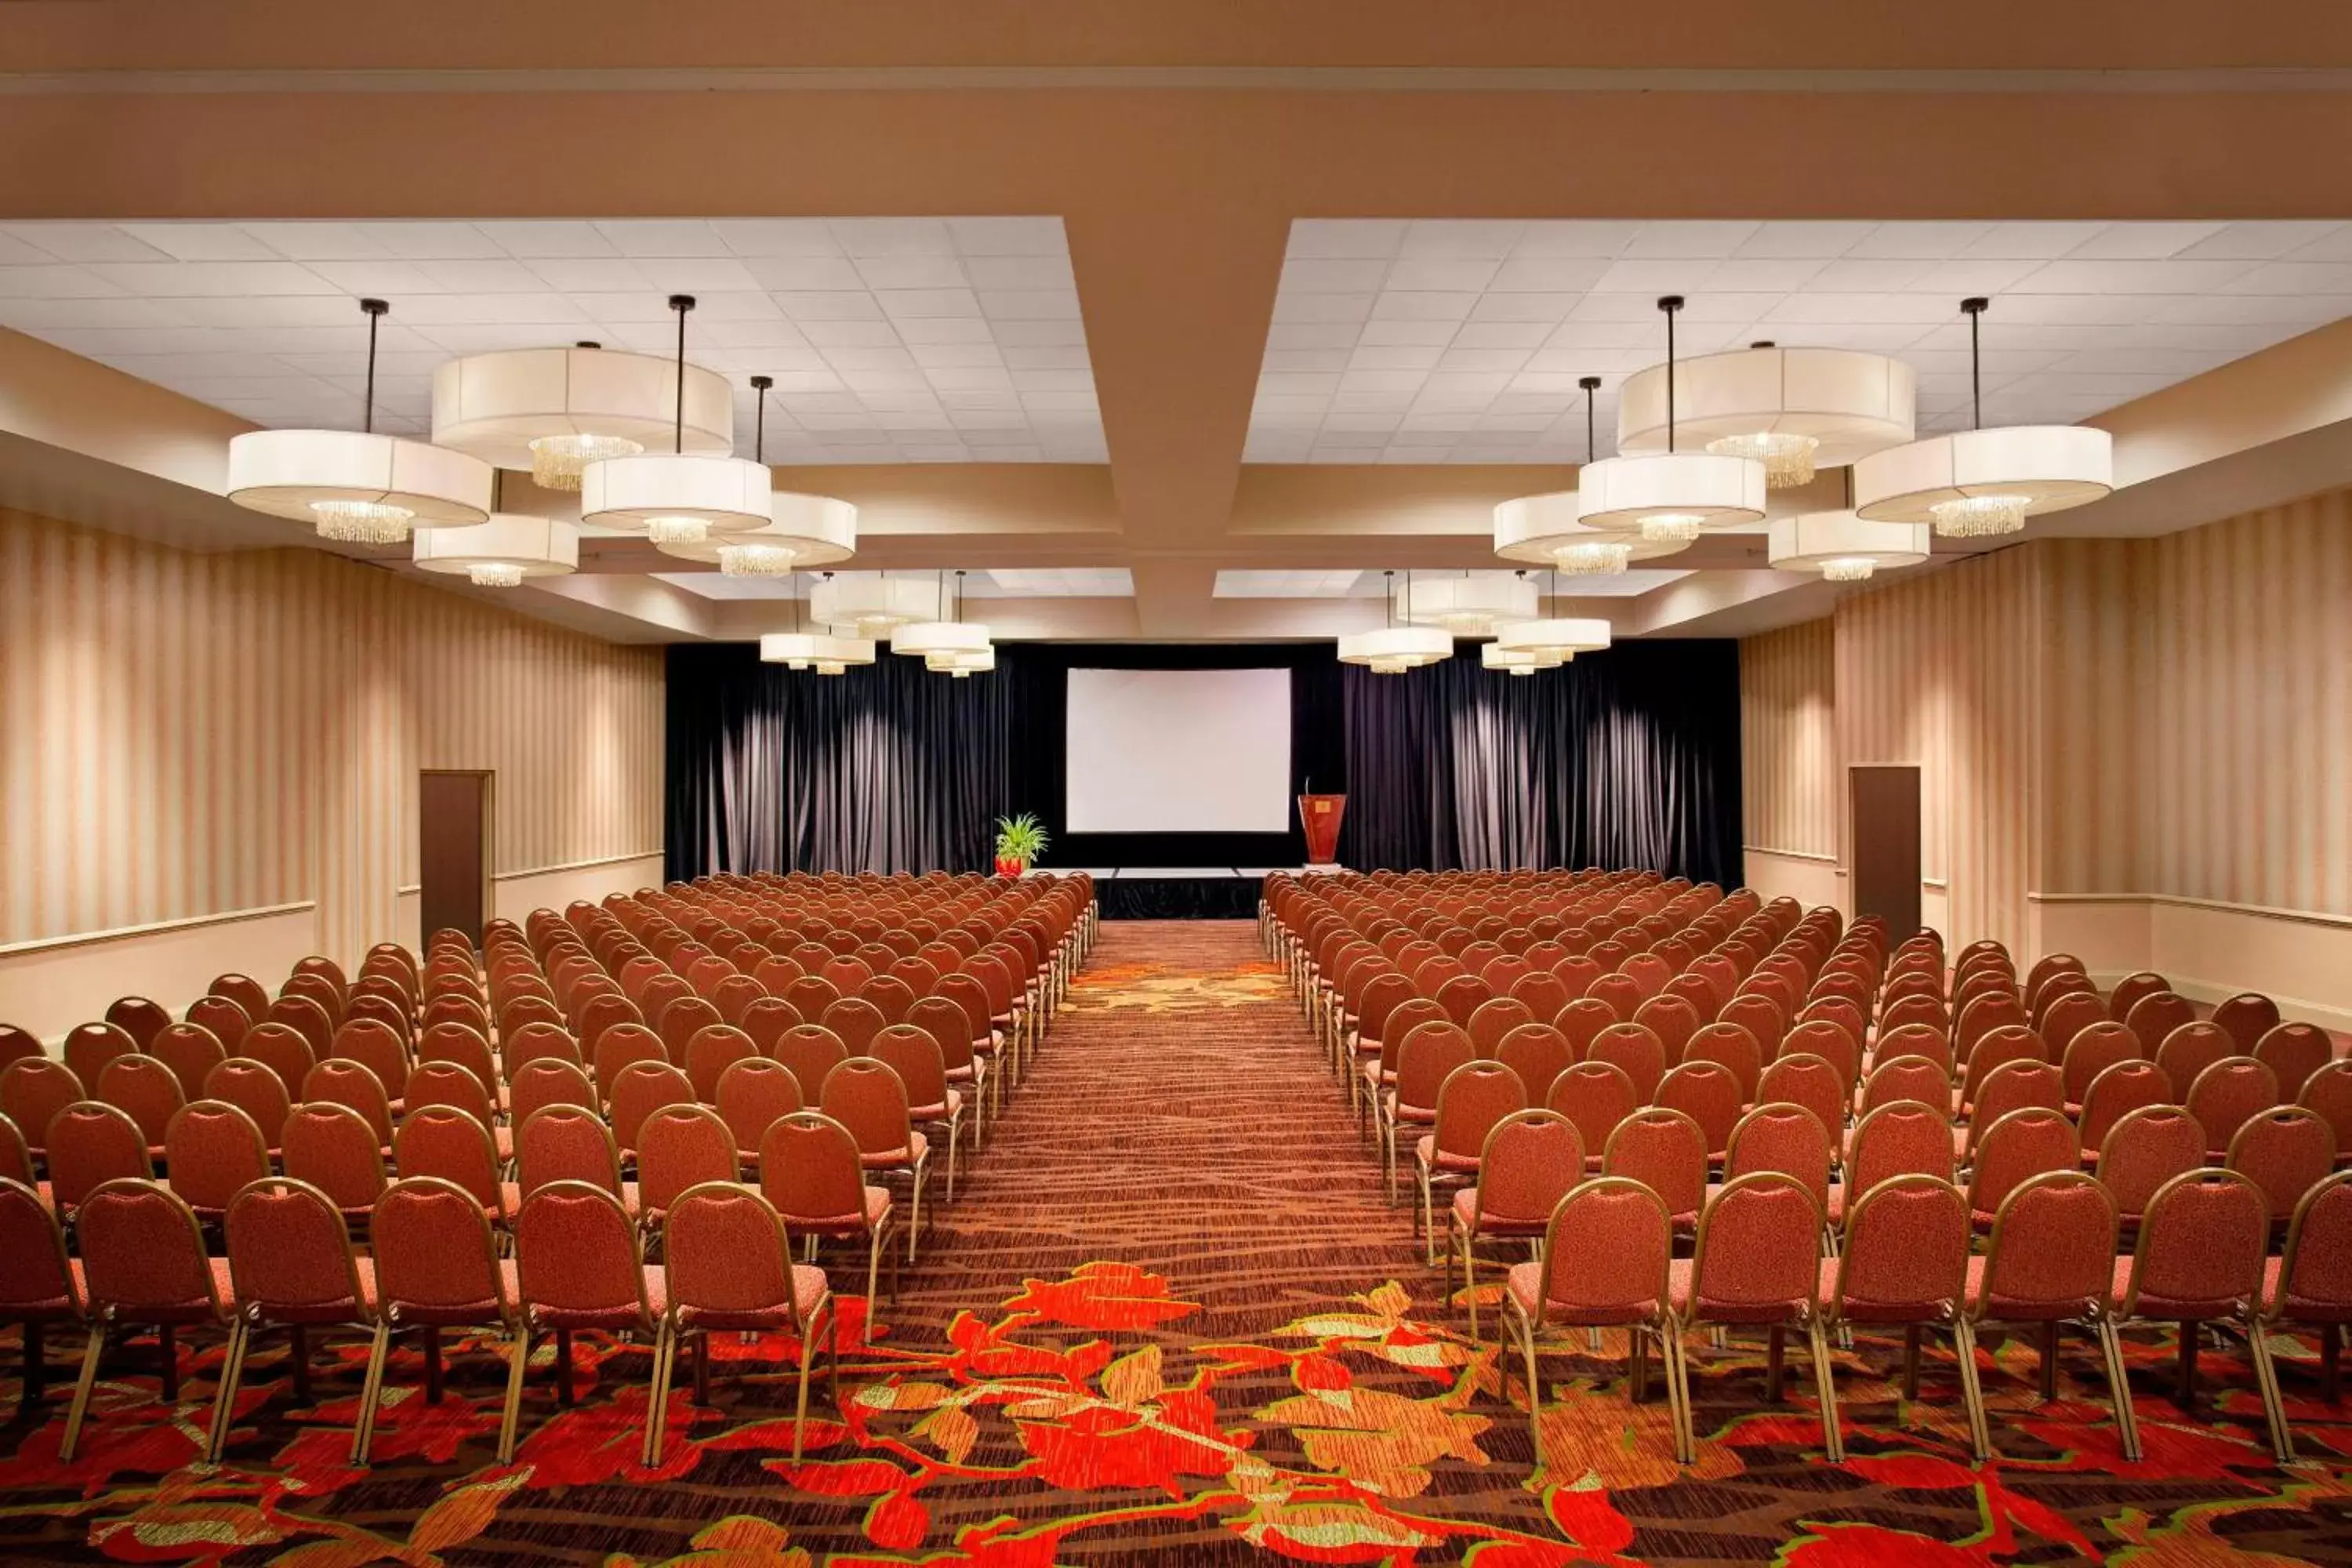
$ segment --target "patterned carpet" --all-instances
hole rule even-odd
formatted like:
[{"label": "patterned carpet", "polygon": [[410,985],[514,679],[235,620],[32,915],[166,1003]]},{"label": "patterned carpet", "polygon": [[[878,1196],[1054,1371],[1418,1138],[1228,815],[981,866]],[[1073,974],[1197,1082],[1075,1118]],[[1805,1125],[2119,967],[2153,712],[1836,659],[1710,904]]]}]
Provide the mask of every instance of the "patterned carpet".
[{"label": "patterned carpet", "polygon": [[[371,1472],[344,1465],[364,1344],[347,1335],[320,1352],[313,1404],[297,1405],[277,1347],[257,1350],[223,1466],[192,1463],[220,1357],[215,1342],[183,1348],[184,1405],[163,1407],[134,1351],[100,1383],[97,1424],[73,1465],[58,1462],[63,1397],[42,1426],[0,1431],[0,1561],[269,1563],[316,1568],[377,1563],[766,1565],[1371,1563],[1528,1568],[1582,1563],[1899,1564],[2108,1562],[2149,1567],[2352,1561],[2352,1428],[2316,1399],[2308,1345],[2282,1346],[2305,1467],[2273,1469],[2242,1352],[2209,1352],[2196,1415],[2172,1407],[2168,1343],[2132,1346],[2147,1460],[2126,1463],[2091,1390],[2063,1380],[2059,1402],[2039,1403],[2031,1347],[1989,1340],[1986,1381],[2001,1461],[1972,1465],[1948,1354],[1930,1351],[1917,1403],[1899,1399],[1895,1345],[1865,1340],[1837,1361],[1851,1458],[1829,1468],[1801,1376],[1784,1405],[1764,1405],[1759,1344],[1706,1352],[1695,1373],[1699,1463],[1676,1470],[1663,1402],[1627,1403],[1618,1336],[1598,1355],[1546,1358],[1548,1472],[1533,1474],[1525,1417],[1503,1403],[1496,1347],[1474,1343],[1393,1210],[1284,988],[1244,923],[1110,924],[1035,1068],[866,1349],[846,1356],[840,1401],[811,1426],[808,1462],[792,1465],[788,1342],[719,1344],[712,1409],[674,1395],[671,1449],[656,1472],[638,1466],[646,1349],[582,1338],[579,1407],[559,1410],[541,1351],[515,1465],[494,1464],[500,1357],[457,1347],[443,1404],[425,1405],[416,1354],[398,1359]],[[13,1342],[0,1398],[15,1403]]]}]

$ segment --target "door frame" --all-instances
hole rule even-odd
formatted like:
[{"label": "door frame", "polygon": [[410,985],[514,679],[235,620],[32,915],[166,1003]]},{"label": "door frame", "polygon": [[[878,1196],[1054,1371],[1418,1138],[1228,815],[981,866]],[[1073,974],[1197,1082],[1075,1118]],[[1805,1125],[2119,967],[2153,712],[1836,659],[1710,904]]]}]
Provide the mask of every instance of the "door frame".
[{"label": "door frame", "polygon": [[481,924],[485,927],[495,918],[495,877],[496,771],[491,769],[425,768],[418,770],[420,855],[419,883],[419,942],[430,937],[431,923],[425,917],[424,883],[425,870],[423,805],[425,797],[424,780],[434,776],[480,779],[479,810],[479,902]]}]

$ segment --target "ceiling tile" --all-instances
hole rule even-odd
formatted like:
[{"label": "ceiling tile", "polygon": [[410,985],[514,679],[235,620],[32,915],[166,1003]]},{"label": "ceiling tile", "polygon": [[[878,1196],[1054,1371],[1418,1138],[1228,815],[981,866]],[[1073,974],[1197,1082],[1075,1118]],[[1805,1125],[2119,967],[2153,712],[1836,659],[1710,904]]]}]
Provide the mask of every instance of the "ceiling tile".
[{"label": "ceiling tile", "polygon": [[873,256],[852,263],[863,287],[877,290],[926,289],[966,289],[968,280],[962,265],[952,253]]},{"label": "ceiling tile", "polygon": [[1041,257],[1067,258],[1066,237],[1059,217],[964,217],[947,220],[955,252],[967,258],[997,257]]},{"label": "ceiling tile", "polygon": [[594,226],[614,249],[625,257],[656,258],[716,258],[734,254],[711,223],[698,221],[656,220],[599,221]]},{"label": "ceiling tile", "polygon": [[1400,220],[1294,220],[1290,231],[1287,254],[1298,258],[1383,258],[1395,257],[1401,250],[1408,225]]},{"label": "ceiling tile", "polygon": [[284,256],[237,225],[204,223],[157,223],[121,225],[124,234],[175,259],[198,262],[265,261],[282,259]]},{"label": "ceiling tile", "polygon": [[114,225],[70,222],[24,222],[6,225],[6,233],[37,247],[47,257],[71,263],[164,261],[172,258],[167,254],[142,242]]},{"label": "ceiling tile", "polygon": [[506,254],[489,236],[472,224],[440,222],[371,223],[359,226],[362,235],[394,257],[410,259],[453,259],[494,258]]}]

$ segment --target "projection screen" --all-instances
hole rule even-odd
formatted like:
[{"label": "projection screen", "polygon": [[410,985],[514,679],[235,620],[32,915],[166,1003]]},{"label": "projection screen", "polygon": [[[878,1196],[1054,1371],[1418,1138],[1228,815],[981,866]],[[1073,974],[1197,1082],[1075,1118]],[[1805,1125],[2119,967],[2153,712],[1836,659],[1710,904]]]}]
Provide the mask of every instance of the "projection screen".
[{"label": "projection screen", "polygon": [[1171,670],[1073,668],[1068,671],[1066,699],[1066,830],[1073,833],[1279,833],[1288,830],[1290,816],[1290,673],[1281,668]]}]

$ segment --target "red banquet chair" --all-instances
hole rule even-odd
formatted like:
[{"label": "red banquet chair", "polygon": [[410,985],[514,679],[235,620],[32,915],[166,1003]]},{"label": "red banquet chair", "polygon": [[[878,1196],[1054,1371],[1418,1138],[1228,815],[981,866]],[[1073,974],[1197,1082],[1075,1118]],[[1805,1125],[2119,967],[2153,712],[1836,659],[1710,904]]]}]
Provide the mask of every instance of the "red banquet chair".
[{"label": "red banquet chair", "polygon": [[[512,1463],[530,1342],[541,1332],[554,1335],[558,1401],[567,1407],[573,1403],[572,1335],[581,1331],[641,1334],[655,1343],[668,1310],[662,1268],[644,1264],[637,1227],[614,1194],[589,1183],[560,1179],[539,1186],[524,1198],[515,1223],[515,1260],[521,1316],[499,1435],[499,1462]],[[665,1363],[655,1356],[648,1409],[659,1409],[667,1397]]]},{"label": "red banquet chair", "polygon": [[[2045,1401],[2056,1398],[2058,1331],[2066,1324],[2080,1327],[2096,1342],[2111,1392],[2120,1439],[2127,1457],[2137,1459],[2138,1447],[2112,1310],[2112,1291],[2116,1267],[2116,1210],[2101,1182],[2079,1171],[2046,1172],[2021,1183],[2002,1199],[1986,1253],[1969,1258],[1968,1295],[1962,1315],[1973,1331],[1989,1321],[2031,1325],[2042,1332],[2041,1394]],[[1980,1415],[1975,1437],[1978,1450],[1994,1458],[1988,1422]]]},{"label": "red banquet chair", "polygon": [[351,1458],[354,1467],[367,1467],[394,1334],[413,1329],[425,1342],[426,1405],[441,1403],[441,1329],[494,1327],[507,1330],[513,1359],[523,1358],[517,1266],[499,1258],[495,1237],[477,1195],[434,1175],[404,1175],[379,1198],[370,1235],[379,1310]]},{"label": "red banquet chair", "polygon": [[1478,1338],[1475,1247],[1483,1239],[1538,1241],[1548,1228],[1553,1209],[1584,1176],[1584,1147],[1573,1121],[1555,1111],[1537,1108],[1515,1111],[1496,1122],[1481,1149],[1476,1183],[1454,1192],[1448,1219],[1447,1280],[1451,1283],[1455,1258],[1460,1258],[1471,1338]]},{"label": "red banquet chair", "polygon": [[18,1324],[24,1354],[17,1419],[28,1421],[41,1402],[45,1370],[45,1332],[51,1325],[84,1322],[88,1313],[80,1271],[68,1261],[64,1233],[55,1215],[34,1187],[21,1180],[0,1176],[0,1321]]},{"label": "red banquet chair", "polygon": [[[1963,1311],[1973,1230],[1966,1196],[1949,1182],[1930,1173],[1895,1174],[1864,1189],[1845,1217],[1838,1256],[1823,1263],[1821,1304],[1829,1329],[1900,1328],[1905,1333],[1901,1391],[1906,1400],[1917,1400],[1922,1338],[1930,1330],[1947,1331],[1953,1336],[1956,1365],[1973,1445],[1981,1442],[1984,1421],[1973,1331]],[[1990,1455],[1979,1446],[1975,1456],[1980,1463]]]},{"label": "red banquet chair", "polygon": [[[2282,1256],[2267,1260],[2257,1322],[2263,1332],[2294,1325],[2317,1329],[2320,1338],[2319,1367],[2322,1396],[2331,1405],[2338,1400],[2340,1354],[2346,1323],[2352,1323],[2352,1173],[2336,1173],[2310,1188],[2296,1205]],[[2272,1371],[2274,1449],[2281,1464],[2293,1463],[2294,1452],[2273,1361]]]},{"label": "red banquet chair", "polygon": [[1822,1436],[1830,1463],[1843,1462],[1823,1312],[1818,1300],[1824,1220],[1819,1205],[1799,1178],[1769,1170],[1737,1177],[1708,1200],[1699,1220],[1692,1257],[1670,1264],[1670,1307],[1676,1323],[1670,1374],[1685,1390],[1677,1453],[1686,1464],[1695,1455],[1696,1440],[1689,1426],[1686,1358],[1693,1331],[1704,1325],[1765,1327],[1769,1339],[1766,1398],[1777,1404],[1781,1393],[1781,1342],[1790,1327],[1806,1333],[1819,1395]]},{"label": "red banquet chair", "polygon": [[218,1410],[207,1458],[217,1463],[232,1431],[237,1392],[254,1339],[265,1328],[285,1328],[289,1331],[293,1396],[300,1405],[310,1402],[310,1331],[316,1327],[352,1326],[375,1332],[380,1319],[373,1262],[355,1254],[339,1199],[301,1180],[289,1176],[267,1178],[248,1185],[232,1200],[224,1224],[236,1318],[216,1397]]},{"label": "red banquet chair", "polygon": [[[74,1458],[109,1334],[135,1327],[156,1331],[164,1402],[177,1403],[180,1384],[176,1334],[182,1328],[212,1327],[234,1331],[228,1261],[208,1258],[198,1222],[184,1202],[154,1181],[120,1178],[99,1185],[82,1203],[76,1225],[91,1329],[58,1454],[63,1461]],[[215,1450],[230,1406],[216,1399],[213,1429],[205,1445],[207,1455]]]}]

